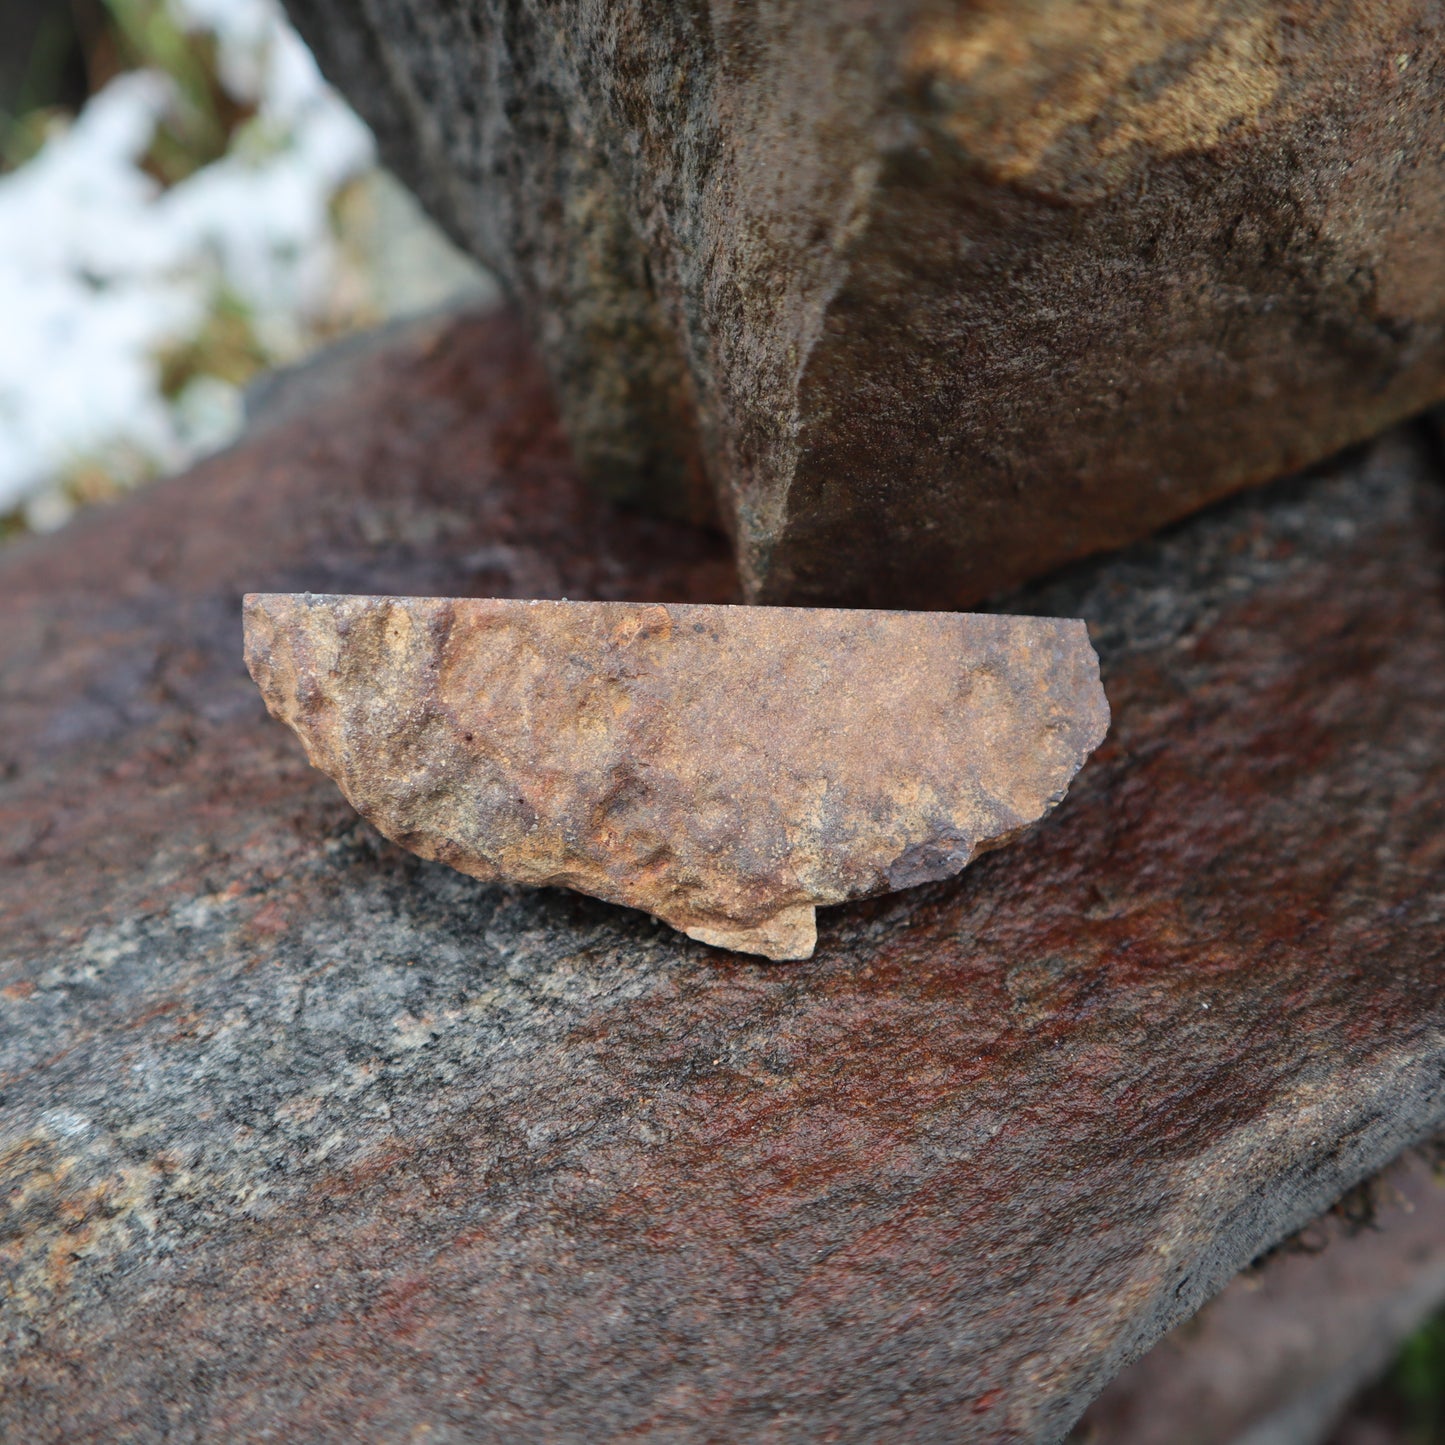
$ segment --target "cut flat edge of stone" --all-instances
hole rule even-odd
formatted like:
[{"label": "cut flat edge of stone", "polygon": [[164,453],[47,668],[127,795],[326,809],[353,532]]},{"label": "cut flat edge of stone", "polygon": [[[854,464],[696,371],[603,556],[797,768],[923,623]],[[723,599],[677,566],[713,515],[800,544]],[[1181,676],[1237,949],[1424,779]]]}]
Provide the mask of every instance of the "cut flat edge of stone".
[{"label": "cut flat edge of stone", "polygon": [[817,942],[816,908],[954,876],[980,853],[1003,846],[1051,811],[1107,730],[1110,714],[1085,624],[1075,619],[714,605],[253,594],[245,598],[246,661],[271,713],[300,736],[312,764],[332,778],[355,809],[400,846],[481,879],[566,887],[647,912],[702,944],[783,962],[810,958]]}]

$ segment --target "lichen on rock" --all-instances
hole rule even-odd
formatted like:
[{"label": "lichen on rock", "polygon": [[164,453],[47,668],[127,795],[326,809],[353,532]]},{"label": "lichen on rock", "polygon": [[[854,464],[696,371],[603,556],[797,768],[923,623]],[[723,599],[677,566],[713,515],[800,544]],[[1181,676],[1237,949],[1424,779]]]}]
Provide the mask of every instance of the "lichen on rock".
[{"label": "lichen on rock", "polygon": [[997,615],[618,603],[251,594],[245,602],[246,659],[272,713],[299,734],[310,759],[386,837],[475,877],[570,888],[648,911],[701,942],[778,959],[808,958],[816,945],[815,908],[950,876],[1049,812],[1108,727],[1108,708],[1083,622]]}]

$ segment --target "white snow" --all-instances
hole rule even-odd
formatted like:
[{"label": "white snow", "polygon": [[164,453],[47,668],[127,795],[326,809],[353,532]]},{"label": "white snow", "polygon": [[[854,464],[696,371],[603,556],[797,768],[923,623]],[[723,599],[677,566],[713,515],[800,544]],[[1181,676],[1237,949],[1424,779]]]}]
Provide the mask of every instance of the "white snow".
[{"label": "white snow", "polygon": [[221,378],[200,376],[173,402],[160,395],[160,354],[195,337],[222,295],[247,309],[253,331],[274,361],[288,360],[304,347],[332,304],[339,262],[329,206],[340,189],[372,166],[374,146],[365,127],[327,86],[274,0],[166,0],[178,25],[215,33],[221,81],[236,98],[257,106],[225,156],[165,190],[139,167],[158,125],[175,99],[168,77],[147,71],[121,75],[93,97],[73,124],[48,138],[37,157],[0,180],[0,513],[28,506],[32,525],[54,525],[66,515],[56,483],[75,467],[100,458],[139,458],[142,469],[170,470],[227,441],[240,421],[239,395]]}]

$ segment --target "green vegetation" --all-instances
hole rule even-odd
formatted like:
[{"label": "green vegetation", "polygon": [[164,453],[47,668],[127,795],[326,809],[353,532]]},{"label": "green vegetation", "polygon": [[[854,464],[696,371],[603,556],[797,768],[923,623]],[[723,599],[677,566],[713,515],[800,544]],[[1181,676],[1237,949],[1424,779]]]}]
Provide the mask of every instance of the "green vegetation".
[{"label": "green vegetation", "polygon": [[83,77],[83,92],[92,93],[121,71],[146,67],[167,74],[175,89],[175,104],[158,130],[145,166],[164,186],[173,184],[226,153],[236,131],[250,116],[249,108],[236,102],[218,81],[214,38],[202,32],[188,32],[177,24],[162,0],[98,0],[92,4],[56,5],[37,20],[26,55],[13,85],[9,107],[0,103],[0,168],[13,169],[36,154],[53,126],[75,113],[84,97],[77,93],[77,77]]},{"label": "green vegetation", "polygon": [[1432,1319],[1408,1339],[1391,1371],[1376,1393],[1387,1398],[1393,1407],[1390,1411],[1402,1432],[1402,1445],[1445,1445],[1445,1313]]},{"label": "green vegetation", "polygon": [[162,353],[160,357],[160,388],[162,395],[171,400],[177,399],[191,381],[200,376],[209,376],[242,387],[268,364],[271,359],[255,334],[249,309],[237,298],[223,289],[213,298],[210,311],[198,333]]}]

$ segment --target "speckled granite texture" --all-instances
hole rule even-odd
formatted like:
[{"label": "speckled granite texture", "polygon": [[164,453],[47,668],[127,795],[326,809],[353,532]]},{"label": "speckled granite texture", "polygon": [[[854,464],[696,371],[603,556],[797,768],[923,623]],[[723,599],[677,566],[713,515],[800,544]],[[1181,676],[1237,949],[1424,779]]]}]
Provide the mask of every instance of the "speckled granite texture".
[{"label": "speckled granite texture", "polygon": [[1439,466],[1422,433],[1398,432],[1310,478],[1274,487],[1007,605],[1089,619],[1115,715],[1111,737],[1044,827],[955,880],[821,913],[817,956],[786,966],[740,962],[599,901],[477,883],[383,843],[266,716],[240,661],[240,596],[254,589],[717,601],[735,595],[724,547],[708,535],[603,509],[577,484],[519,328],[506,317],[439,323],[352,362],[345,383],[195,473],[0,556],[0,1086],[4,1129],[0,1437],[37,1442],[229,1440],[1054,1440],[1110,1376],[1269,1246],[1445,1118],[1445,603]]}]

